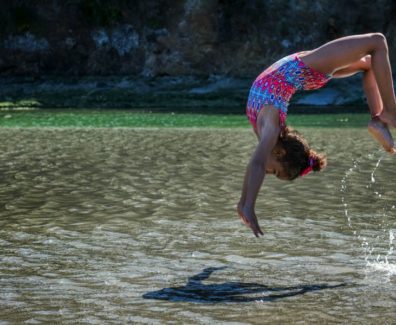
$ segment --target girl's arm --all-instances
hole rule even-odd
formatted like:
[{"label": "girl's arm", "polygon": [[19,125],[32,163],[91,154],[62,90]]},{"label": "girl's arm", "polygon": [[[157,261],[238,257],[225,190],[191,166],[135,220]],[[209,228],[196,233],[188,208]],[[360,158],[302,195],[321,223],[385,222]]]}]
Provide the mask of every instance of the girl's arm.
[{"label": "girl's arm", "polygon": [[268,106],[262,109],[258,117],[257,125],[258,127],[259,142],[254,152],[246,170],[241,199],[238,205],[238,212],[243,222],[251,228],[256,237],[263,234],[258,224],[254,209],[257,196],[264,179],[266,168],[266,164],[269,157],[278,140],[280,132],[279,121],[279,111],[276,107]]}]

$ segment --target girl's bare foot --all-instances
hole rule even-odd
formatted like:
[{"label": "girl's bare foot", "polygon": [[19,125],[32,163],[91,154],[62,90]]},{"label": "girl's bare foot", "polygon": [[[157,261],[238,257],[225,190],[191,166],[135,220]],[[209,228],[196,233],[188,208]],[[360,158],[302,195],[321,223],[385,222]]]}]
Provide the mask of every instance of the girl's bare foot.
[{"label": "girl's bare foot", "polygon": [[395,114],[391,114],[384,110],[383,109],[382,113],[377,116],[379,120],[381,120],[385,125],[389,125],[396,128],[396,112]]},{"label": "girl's bare foot", "polygon": [[394,141],[390,132],[387,126],[384,122],[381,121],[379,117],[374,117],[368,124],[368,130],[371,135],[381,144],[386,151],[393,154],[396,153],[396,149],[394,147]]}]

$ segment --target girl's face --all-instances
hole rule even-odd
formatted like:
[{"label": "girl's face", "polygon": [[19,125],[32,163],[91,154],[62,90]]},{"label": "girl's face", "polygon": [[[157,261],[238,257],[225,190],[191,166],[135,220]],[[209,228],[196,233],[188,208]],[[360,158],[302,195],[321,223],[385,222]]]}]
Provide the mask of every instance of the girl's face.
[{"label": "girl's face", "polygon": [[287,180],[289,179],[287,174],[283,166],[280,162],[280,159],[285,153],[284,149],[277,146],[276,146],[271,153],[267,161],[266,168],[266,175],[271,174],[275,175],[278,178],[283,180]]}]

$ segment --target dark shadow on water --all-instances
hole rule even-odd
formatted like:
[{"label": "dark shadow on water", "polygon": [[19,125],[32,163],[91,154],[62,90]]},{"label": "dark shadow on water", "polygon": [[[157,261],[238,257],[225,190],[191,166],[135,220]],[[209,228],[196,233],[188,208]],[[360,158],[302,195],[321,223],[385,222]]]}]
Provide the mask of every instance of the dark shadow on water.
[{"label": "dark shadow on water", "polygon": [[323,284],[318,284],[302,285],[287,287],[271,287],[257,283],[230,282],[226,282],[215,284],[205,284],[201,281],[208,279],[214,271],[225,269],[226,267],[213,267],[204,269],[201,273],[191,276],[185,286],[165,288],[157,291],[147,292],[142,298],[149,299],[203,303],[225,303],[258,302],[270,302],[285,298],[301,295],[310,292],[318,291],[326,289],[333,289],[346,286],[345,283],[335,285]]}]

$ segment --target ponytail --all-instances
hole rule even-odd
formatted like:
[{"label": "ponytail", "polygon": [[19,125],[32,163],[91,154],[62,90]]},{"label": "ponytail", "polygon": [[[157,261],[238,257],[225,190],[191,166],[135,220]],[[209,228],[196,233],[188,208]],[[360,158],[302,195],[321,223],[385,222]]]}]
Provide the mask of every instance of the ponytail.
[{"label": "ponytail", "polygon": [[288,179],[292,180],[300,176],[304,176],[313,171],[317,172],[323,170],[328,163],[324,154],[318,153],[310,148],[307,141],[295,130],[289,127],[286,127],[282,129],[279,140],[286,152],[284,157],[282,157],[281,162],[288,175]]},{"label": "ponytail", "polygon": [[325,156],[323,154],[319,154],[312,150],[310,150],[308,161],[308,165],[300,172],[300,176],[304,176],[306,175],[312,171],[319,171],[325,168],[327,163]]},{"label": "ponytail", "polygon": [[325,155],[320,153],[315,152],[314,150],[310,150],[310,157],[313,161],[313,165],[312,168],[314,172],[320,171],[326,168],[327,164],[327,160]]}]

